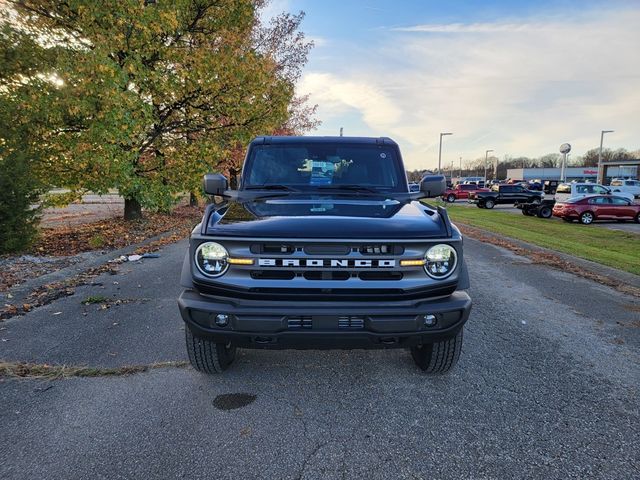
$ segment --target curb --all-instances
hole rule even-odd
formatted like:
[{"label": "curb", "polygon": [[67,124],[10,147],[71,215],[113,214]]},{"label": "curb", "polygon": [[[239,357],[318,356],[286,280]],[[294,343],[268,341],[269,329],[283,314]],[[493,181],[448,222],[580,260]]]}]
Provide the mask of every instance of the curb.
[{"label": "curb", "polygon": [[[612,278],[620,282],[636,288],[640,289],[640,276],[591,261],[555,250],[553,250],[504,235],[500,235],[482,228],[466,224],[462,222],[453,222],[469,229],[475,229],[480,231],[487,236],[497,239],[507,240],[518,247],[530,250],[536,252],[549,253],[557,256],[565,261],[576,265],[587,270]],[[500,248],[505,248],[498,245],[494,245]],[[469,235],[470,239],[474,237]]]}]

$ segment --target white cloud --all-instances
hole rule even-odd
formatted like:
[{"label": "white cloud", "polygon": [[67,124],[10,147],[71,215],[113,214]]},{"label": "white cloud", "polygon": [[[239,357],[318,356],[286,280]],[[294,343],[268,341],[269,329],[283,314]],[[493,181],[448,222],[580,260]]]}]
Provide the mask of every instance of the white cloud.
[{"label": "white cloud", "polygon": [[619,12],[601,12],[600,17],[584,17],[569,21],[539,19],[477,24],[423,25],[384,34],[382,46],[358,51],[345,66],[343,61],[334,71],[308,71],[299,87],[302,92],[312,92],[312,101],[320,104],[319,115],[324,122],[321,132],[335,132],[345,116],[359,115],[362,123],[359,133],[394,136],[401,144],[410,167],[433,166],[437,158],[438,132],[451,130],[455,135],[446,138],[443,150],[443,162],[448,165],[454,159],[483,157],[485,148],[493,148],[499,157],[505,154],[537,156],[554,151],[565,141],[571,142],[577,155],[598,144],[600,129],[617,130],[606,139],[610,147],[640,148],[638,125],[640,113],[640,29],[640,10]]},{"label": "white cloud", "polygon": [[405,27],[398,27],[392,28],[392,31],[403,32],[441,33],[484,33],[507,32],[516,32],[528,30],[541,30],[545,29],[545,25],[541,24],[540,25],[520,23],[474,23],[470,24],[456,23],[448,24],[431,24],[417,25]]}]

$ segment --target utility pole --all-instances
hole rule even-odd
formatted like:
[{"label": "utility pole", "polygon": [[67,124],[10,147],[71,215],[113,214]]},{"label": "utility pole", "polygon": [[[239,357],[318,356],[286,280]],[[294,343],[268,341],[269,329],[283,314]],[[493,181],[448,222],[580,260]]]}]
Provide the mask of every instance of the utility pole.
[{"label": "utility pole", "polygon": [[487,175],[487,167],[488,153],[493,152],[493,150],[486,150],[485,154],[484,173],[484,181],[486,185]]},{"label": "utility pole", "polygon": [[599,184],[604,184],[604,171],[602,163],[603,138],[606,133],[613,133],[613,130],[601,130],[601,137],[599,150],[598,161],[598,169],[597,180]]},{"label": "utility pole", "polygon": [[460,164],[459,177],[459,181],[462,177],[462,157],[459,158]]},{"label": "utility pole", "polygon": [[339,136],[342,137],[343,135],[343,127],[340,127],[340,129]]},{"label": "utility pole", "polygon": [[443,136],[452,135],[452,133],[448,132],[444,133],[440,133],[439,143],[439,147],[438,166],[438,174],[442,173],[441,172],[441,162],[442,142],[442,138]]}]

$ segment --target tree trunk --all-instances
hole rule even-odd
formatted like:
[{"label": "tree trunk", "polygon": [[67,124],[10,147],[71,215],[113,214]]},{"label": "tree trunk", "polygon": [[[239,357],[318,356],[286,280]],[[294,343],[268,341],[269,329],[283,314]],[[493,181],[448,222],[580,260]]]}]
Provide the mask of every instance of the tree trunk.
[{"label": "tree trunk", "polygon": [[198,206],[198,200],[196,195],[192,192],[190,192],[189,203],[190,206]]},{"label": "tree trunk", "polygon": [[124,220],[131,220],[140,219],[142,216],[141,206],[139,202],[135,199],[131,198],[125,198],[124,209]]}]

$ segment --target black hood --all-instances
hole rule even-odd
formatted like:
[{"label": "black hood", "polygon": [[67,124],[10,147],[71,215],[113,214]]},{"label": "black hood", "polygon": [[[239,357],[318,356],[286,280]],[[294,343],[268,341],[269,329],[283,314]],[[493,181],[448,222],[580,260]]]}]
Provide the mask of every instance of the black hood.
[{"label": "black hood", "polygon": [[415,200],[390,199],[374,196],[359,196],[325,195],[318,197],[308,195],[302,196],[291,195],[236,201],[232,200],[216,206],[207,221],[206,235],[237,237],[308,238],[359,238],[410,239],[447,237],[447,230],[442,218],[435,209],[430,208]]}]

